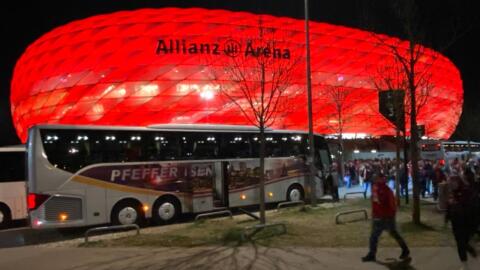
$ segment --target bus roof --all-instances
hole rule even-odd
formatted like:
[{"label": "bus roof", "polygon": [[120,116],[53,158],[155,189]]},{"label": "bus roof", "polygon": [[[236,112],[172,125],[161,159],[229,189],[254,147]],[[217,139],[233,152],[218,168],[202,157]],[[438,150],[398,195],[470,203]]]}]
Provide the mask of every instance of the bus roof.
[{"label": "bus roof", "polygon": [[[259,128],[255,126],[237,125],[229,125],[197,124],[160,124],[150,125],[145,127],[137,126],[114,126],[92,125],[74,125],[52,124],[40,124],[35,126],[39,128],[57,129],[76,129],[109,130],[143,130],[174,131],[200,131],[204,132],[206,131],[219,132],[223,131],[236,132],[259,132]],[[267,128],[264,130],[268,133],[292,133],[309,134],[305,131],[295,130],[284,130]],[[321,134],[314,134],[321,137]]]},{"label": "bus roof", "polygon": [[1,146],[0,148],[0,152],[19,152],[26,151],[26,149],[25,145],[11,145],[7,146]]},{"label": "bus roof", "polygon": [[467,145],[469,142],[471,145],[475,145],[480,144],[480,143],[471,141],[470,142],[464,141],[445,141],[441,143],[446,144],[453,144],[451,145],[458,144]]}]

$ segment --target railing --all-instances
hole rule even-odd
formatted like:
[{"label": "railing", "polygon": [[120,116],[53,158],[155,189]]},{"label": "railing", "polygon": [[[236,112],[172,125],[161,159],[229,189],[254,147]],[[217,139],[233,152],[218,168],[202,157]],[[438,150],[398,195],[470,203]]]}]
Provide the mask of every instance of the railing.
[{"label": "railing", "polygon": [[231,217],[229,218],[233,218],[233,215],[231,211],[229,210],[221,210],[223,211],[218,211],[206,213],[200,214],[195,217],[195,221],[200,220],[198,219],[205,218],[214,216],[218,216],[222,215],[227,214]]},{"label": "railing", "polygon": [[256,220],[259,220],[260,218],[260,217],[244,209],[240,208],[237,209],[239,210],[243,213],[247,215]]},{"label": "railing", "polygon": [[89,237],[90,233],[95,232],[104,231],[121,230],[132,229],[136,229],[136,235],[139,235],[140,233],[140,228],[138,225],[134,224],[130,224],[126,225],[117,225],[113,226],[97,227],[89,229],[85,232],[85,243],[88,243],[89,241]]},{"label": "railing", "polygon": [[348,215],[351,214],[355,213],[359,213],[363,212],[365,220],[368,220],[368,213],[366,209],[358,209],[356,210],[352,210],[348,211],[340,212],[335,215],[335,222],[336,224],[340,224],[339,220],[340,216]]},{"label": "railing", "polygon": [[361,191],[359,192],[349,192],[344,194],[344,200],[348,199],[347,198],[347,195],[362,194],[363,194],[364,199],[368,198],[367,197],[367,195],[366,191],[361,192]]}]

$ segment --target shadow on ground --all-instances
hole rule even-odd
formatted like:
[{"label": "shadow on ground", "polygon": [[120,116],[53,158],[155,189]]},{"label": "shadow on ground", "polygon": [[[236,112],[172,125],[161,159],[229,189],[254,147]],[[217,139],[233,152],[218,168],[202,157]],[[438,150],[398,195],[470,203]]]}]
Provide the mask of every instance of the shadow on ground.
[{"label": "shadow on ground", "polygon": [[174,248],[168,250],[162,249],[146,249],[142,252],[128,253],[121,257],[123,258],[114,257],[86,264],[83,264],[69,268],[69,270],[85,270],[89,269],[108,270],[112,269],[119,270],[144,269],[167,270],[173,269],[180,270],[237,269],[247,270],[254,269],[293,269],[304,270],[307,265],[317,264],[320,270],[328,267],[318,259],[313,256],[300,252],[294,248],[273,249],[265,246],[259,246],[253,239],[249,241],[235,244],[231,243],[224,246],[214,247],[205,247],[200,249]]},{"label": "shadow on ground", "polygon": [[411,264],[412,260],[411,258],[404,260],[398,260],[393,258],[389,258],[384,261],[377,261],[377,264],[379,264],[386,267],[387,269],[394,270],[414,270],[417,268],[414,268]]}]

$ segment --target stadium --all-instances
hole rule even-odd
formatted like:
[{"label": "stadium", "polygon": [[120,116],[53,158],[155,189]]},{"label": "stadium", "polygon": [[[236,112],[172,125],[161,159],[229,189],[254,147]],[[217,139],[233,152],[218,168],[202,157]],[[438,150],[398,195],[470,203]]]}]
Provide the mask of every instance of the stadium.
[{"label": "stadium", "polygon": [[[56,28],[42,36],[28,47],[16,64],[11,85],[11,111],[18,136],[25,142],[28,128],[41,123],[141,126],[166,123],[195,123],[247,125],[251,123],[239,107],[221,93],[220,89],[235,88],[228,76],[211,76],[225,71],[226,63],[238,56],[250,59],[263,57],[279,63],[299,59],[291,73],[290,85],[285,93],[290,106],[282,106],[270,128],[279,129],[308,130],[305,64],[305,36],[303,20],[242,12],[193,8],[163,8],[119,12],[91,17]],[[395,135],[395,129],[378,111],[378,77],[385,76],[381,68],[395,62],[390,49],[393,44],[403,53],[408,47],[405,41],[356,29],[317,22],[310,22],[314,132],[321,134],[337,134],[334,103],[326,92],[333,88],[349,93],[345,109],[343,134],[356,138]],[[463,90],[459,71],[449,59],[430,49],[424,47],[418,62],[418,70],[428,70],[428,98],[419,113],[417,120],[429,138],[446,139],[454,132],[462,110]],[[259,47],[243,41],[258,37],[263,30],[273,42],[271,48]]]}]

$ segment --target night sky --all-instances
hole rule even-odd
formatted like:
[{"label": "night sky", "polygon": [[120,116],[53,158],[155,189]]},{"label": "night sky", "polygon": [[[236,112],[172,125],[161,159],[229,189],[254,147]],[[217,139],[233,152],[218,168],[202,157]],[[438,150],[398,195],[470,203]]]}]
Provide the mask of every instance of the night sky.
[{"label": "night sky", "polygon": [[[10,112],[10,82],[16,61],[27,47],[44,33],[69,22],[94,15],[123,10],[132,10],[148,7],[199,7],[268,14],[298,18],[302,19],[304,15],[303,0],[258,0],[224,1],[204,0],[200,1],[188,0],[164,1],[114,0],[90,0],[52,1],[44,0],[31,3],[23,1],[0,5],[0,27],[2,44],[0,54],[0,146],[20,143],[13,127]],[[421,0],[420,9],[428,29],[428,40],[433,41],[428,46],[441,50],[460,70],[464,89],[464,110],[472,114],[480,114],[480,107],[476,105],[480,100],[480,70],[477,65],[480,59],[480,46],[474,41],[480,34],[480,22],[477,14],[479,9],[474,0],[445,0],[441,1]],[[394,36],[403,37],[400,25],[393,20],[394,17],[385,0],[310,0],[310,16],[311,20],[365,29],[371,29]],[[438,42],[446,36],[452,36],[450,29],[452,17],[456,19],[457,24],[468,27],[468,31],[444,50],[445,42]],[[459,126],[466,125],[468,117],[462,116]],[[476,140],[480,140],[480,124],[478,124],[479,130]],[[454,137],[460,138],[455,132]]]}]

